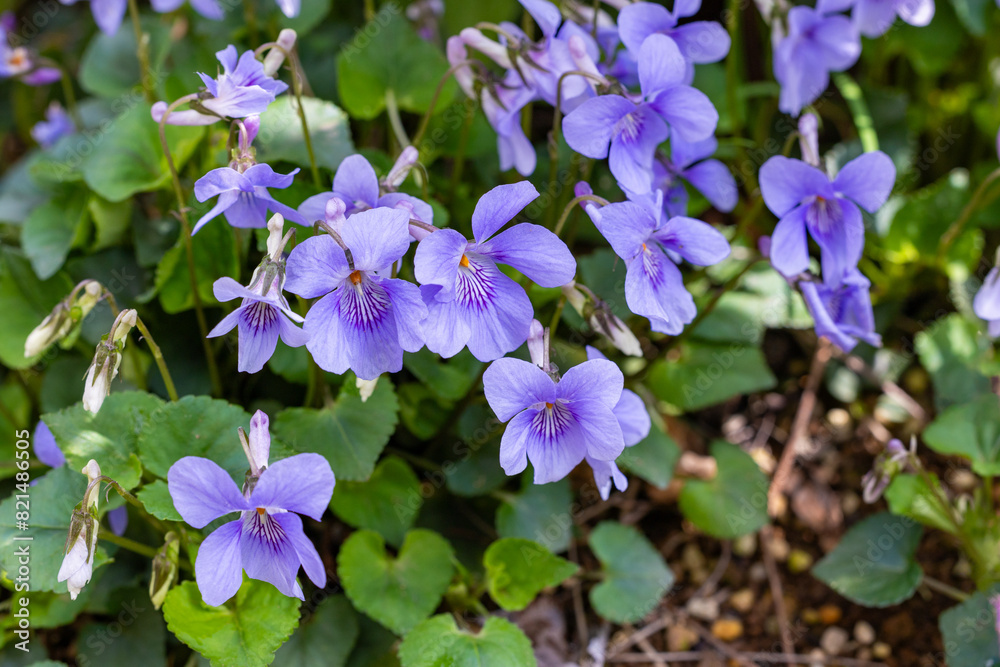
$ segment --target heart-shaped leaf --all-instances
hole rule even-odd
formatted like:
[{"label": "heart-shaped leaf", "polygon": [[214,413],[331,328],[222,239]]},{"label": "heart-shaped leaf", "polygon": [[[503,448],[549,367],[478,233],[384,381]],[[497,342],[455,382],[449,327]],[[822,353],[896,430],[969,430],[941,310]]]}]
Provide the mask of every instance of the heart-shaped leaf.
[{"label": "heart-shaped leaf", "polygon": [[991,476],[1000,474],[1000,402],[995,394],[987,393],[971,402],[953,406],[941,413],[923,432],[923,440],[930,447],[941,454],[962,456],[970,460],[974,471],[982,476]]},{"label": "heart-shaped leaf", "polygon": [[336,485],[330,507],[340,518],[353,527],[374,530],[383,536],[390,544],[399,545],[416,518],[423,501],[420,491],[419,479],[407,463],[396,457],[387,457],[378,465],[368,481],[363,482],[341,481]]},{"label": "heart-shaped leaf", "polygon": [[595,610],[603,617],[616,623],[628,623],[640,620],[656,606],[673,584],[674,576],[659,552],[635,527],[608,521],[599,524],[590,534],[590,547],[603,566],[604,580],[590,591],[590,599]]},{"label": "heart-shaped leaf", "polygon": [[729,539],[754,532],[767,523],[766,497],[769,481],[752,458],[738,447],[722,441],[712,443],[711,452],[717,463],[717,475],[712,481],[694,480],[686,481],[678,500],[679,507],[685,517],[707,534],[724,539]]},{"label": "heart-shaped leaf", "polygon": [[355,607],[400,635],[404,635],[433,612],[447,589],[453,575],[452,548],[445,539],[433,531],[419,529],[408,532],[396,559],[386,552],[384,538],[370,529],[356,532],[345,541],[338,555],[338,572],[345,590]]},{"label": "heart-shaped leaf", "polygon": [[446,665],[466,667],[486,667],[507,666],[532,667],[537,664],[530,641],[518,627],[509,621],[495,616],[487,619],[481,630],[477,633],[459,629],[451,615],[443,614],[426,620],[415,628],[403,641],[399,649],[399,657],[404,667],[442,667]]},{"label": "heart-shaped leaf", "polygon": [[579,569],[577,565],[553,554],[538,543],[523,538],[503,538],[492,543],[485,552],[483,562],[486,569],[487,587],[492,598],[505,610],[518,611],[528,606],[543,589],[560,584]]}]

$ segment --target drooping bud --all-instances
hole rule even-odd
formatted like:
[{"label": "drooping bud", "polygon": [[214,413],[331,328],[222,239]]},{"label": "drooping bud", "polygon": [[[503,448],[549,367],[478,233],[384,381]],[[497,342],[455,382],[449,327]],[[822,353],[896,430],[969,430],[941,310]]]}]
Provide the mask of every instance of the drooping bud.
[{"label": "drooping bud", "polygon": [[508,48],[495,41],[488,38],[477,28],[468,27],[464,29],[458,34],[464,44],[469,47],[479,51],[492,60],[498,65],[505,69],[514,69],[514,65],[510,58]]},{"label": "drooping bud", "polygon": [[862,498],[867,503],[874,503],[883,493],[895,476],[911,467],[919,465],[919,461],[916,457],[916,437],[911,439],[911,445],[908,450],[899,439],[892,439],[887,443],[885,451],[876,458],[872,468],[862,477]]},{"label": "drooping bud", "polygon": [[283,238],[283,231],[284,219],[281,214],[275,213],[267,223],[267,228],[269,233],[267,241],[267,253],[275,262],[281,255],[284,247]]},{"label": "drooping bud", "polygon": [[99,465],[92,458],[81,471],[88,476],[88,486],[83,500],[75,507],[71,520],[70,529],[66,545],[64,558],[57,576],[57,582],[66,581],[71,598],[75,600],[77,596],[91,579],[98,534],[97,508],[100,492],[100,480],[102,475]]},{"label": "drooping bud", "polygon": [[[467,50],[463,41],[460,36],[455,35],[448,38],[446,42],[446,53],[449,63],[453,67],[467,60],[468,56]],[[476,98],[475,87],[475,77],[470,66],[463,66],[457,68],[454,72],[455,79],[459,85],[468,97],[472,98]]]},{"label": "drooping bud", "polygon": [[390,192],[395,191],[402,183],[405,179],[413,166],[417,162],[419,155],[418,149],[412,146],[408,146],[403,149],[389,172],[382,182],[384,190]]},{"label": "drooping bud", "polygon": [[166,596],[177,577],[179,565],[179,557],[180,543],[176,534],[172,530],[165,535],[165,542],[153,559],[151,578],[149,588],[149,595],[155,609],[160,609]]},{"label": "drooping bud", "polygon": [[806,113],[801,116],[798,123],[798,128],[800,145],[803,161],[815,167],[820,167],[820,158],[818,144],[818,121],[816,116],[811,113]]},{"label": "drooping bud", "polygon": [[642,349],[638,339],[619,317],[613,313],[607,303],[601,300],[590,290],[581,284],[572,282],[562,287],[562,291],[567,301],[579,315],[585,319],[594,331],[604,336],[619,350],[629,356],[642,356]]},{"label": "drooping bud", "polygon": [[52,311],[29,335],[25,342],[25,357],[29,358],[40,354],[50,346],[66,337],[72,330],[95,306],[101,298],[103,287],[97,281],[87,280],[78,284],[68,296],[56,306]]},{"label": "drooping bud", "polygon": [[84,409],[96,415],[105,399],[109,395],[111,382],[117,375],[122,358],[122,354],[128,334],[137,323],[137,313],[133,308],[120,312],[109,332],[96,347],[94,357],[85,377],[85,386],[82,400]]},{"label": "drooping bud", "polygon": [[263,64],[264,74],[272,78],[277,72],[286,59],[286,55],[294,49],[297,39],[297,34],[295,30],[287,28],[281,31],[276,41],[279,48],[274,48],[270,49],[264,59]]},{"label": "drooping bud", "polygon": [[574,63],[579,70],[586,72],[593,77],[593,80],[588,80],[588,86],[593,87],[595,79],[605,86],[611,86],[610,82],[599,71],[596,64],[593,59],[587,51],[586,44],[580,35],[574,35],[569,38],[568,43],[570,55]]}]

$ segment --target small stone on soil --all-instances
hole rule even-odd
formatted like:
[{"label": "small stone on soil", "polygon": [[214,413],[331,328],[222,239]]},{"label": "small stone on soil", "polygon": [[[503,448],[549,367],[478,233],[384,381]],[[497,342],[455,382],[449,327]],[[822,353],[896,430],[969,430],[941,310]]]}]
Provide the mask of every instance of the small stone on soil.
[{"label": "small stone on soil", "polygon": [[700,598],[693,598],[687,602],[686,609],[690,615],[701,620],[710,621],[716,620],[719,616],[720,610],[718,601],[713,598]]},{"label": "small stone on soil", "polygon": [[867,621],[859,621],[854,628],[854,639],[863,645],[870,645],[875,642],[876,636],[874,628]]},{"label": "small stone on soil", "polygon": [[747,587],[733,594],[729,600],[730,605],[737,611],[745,614],[751,610],[754,604],[756,597],[752,590]]},{"label": "small stone on soil", "polygon": [[842,610],[837,606],[833,604],[825,604],[819,608],[819,614],[821,622],[826,625],[832,625],[838,622],[842,617]]},{"label": "small stone on soil", "polygon": [[823,633],[820,640],[820,646],[827,655],[833,656],[840,655],[849,640],[849,633],[841,627],[833,626],[826,629]]},{"label": "small stone on soil", "polygon": [[667,631],[667,640],[668,650],[676,652],[687,651],[697,644],[699,636],[695,631],[683,625],[673,625]]},{"label": "small stone on soil", "polygon": [[743,635],[743,626],[741,620],[725,618],[717,620],[713,624],[711,630],[713,636],[723,641],[728,642],[734,641]]},{"label": "small stone on soil", "polygon": [[875,659],[883,660],[891,656],[892,652],[891,648],[886,642],[876,642],[872,648],[872,654]]}]

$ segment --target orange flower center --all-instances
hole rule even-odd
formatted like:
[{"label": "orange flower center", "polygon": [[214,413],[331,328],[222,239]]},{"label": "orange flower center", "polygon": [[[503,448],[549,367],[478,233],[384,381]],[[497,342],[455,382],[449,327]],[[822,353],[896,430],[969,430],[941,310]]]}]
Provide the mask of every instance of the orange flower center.
[{"label": "orange flower center", "polygon": [[547,409],[551,409],[550,410],[554,407],[554,404],[552,403],[546,402],[545,404]]},{"label": "orange flower center", "polygon": [[463,254],[460,260],[460,266],[463,267],[467,268],[471,265],[467,256]]},{"label": "orange flower center", "polygon": [[257,507],[256,510],[259,515],[264,515],[266,512],[265,508],[261,507]]},{"label": "orange flower center", "polygon": [[359,285],[362,281],[362,274],[360,270],[355,270],[350,274],[349,278],[353,285]]}]

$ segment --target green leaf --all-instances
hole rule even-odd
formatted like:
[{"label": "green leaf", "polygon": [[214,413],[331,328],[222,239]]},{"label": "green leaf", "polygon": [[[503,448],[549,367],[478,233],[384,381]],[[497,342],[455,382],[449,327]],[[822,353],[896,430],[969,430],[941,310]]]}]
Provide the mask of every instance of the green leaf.
[{"label": "green leaf", "polygon": [[922,571],[914,557],[923,529],[911,519],[883,512],[867,518],[848,530],[838,545],[812,568],[812,574],[852,602],[871,607],[887,607],[909,599],[922,579]]},{"label": "green leaf", "polygon": [[399,667],[400,663],[396,655],[395,647],[398,637],[380,624],[361,613],[358,617],[359,634],[356,643],[346,663],[347,667]]},{"label": "green leaf", "polygon": [[678,500],[679,508],[686,518],[707,534],[724,539],[730,539],[756,531],[768,522],[766,496],[769,484],[768,479],[749,455],[737,446],[721,441],[716,441],[711,444],[711,453],[717,464],[717,475],[710,481],[687,479]]},{"label": "green leaf", "polygon": [[[374,119],[386,108],[386,97],[390,89],[400,109],[417,113],[427,112],[439,81],[449,67],[444,55],[435,47],[418,36],[401,13],[383,10],[342,49],[337,59],[338,88],[342,102],[352,117],[360,119]],[[442,109],[454,97],[456,89],[454,81],[447,81],[437,102]]]},{"label": "green leaf", "polygon": [[495,523],[499,537],[518,537],[534,540],[554,553],[561,553],[569,548],[573,523],[571,511],[572,496],[568,479],[563,479],[549,484],[535,485],[530,480],[530,475],[525,474],[521,492],[517,494],[504,494],[504,501],[497,510]]},{"label": "green leaf", "polygon": [[123,242],[131,223],[133,204],[131,199],[120,202],[110,202],[95,195],[90,197],[87,207],[94,225],[96,234],[93,244],[92,250],[98,250],[118,245]]},{"label": "green leaf", "polygon": [[[218,302],[213,293],[214,281],[223,276],[235,278],[239,275],[239,260],[232,229],[222,220],[213,220],[191,238],[196,280],[202,303],[209,306]],[[173,314],[194,308],[194,304],[184,238],[178,238],[174,246],[163,255],[157,267],[155,285],[161,305],[167,313]]]},{"label": "green leaf", "polygon": [[990,393],[990,382],[988,377],[978,371],[976,366],[992,348],[992,343],[987,336],[981,334],[981,324],[965,319],[961,314],[953,313],[917,334],[915,338],[915,347],[921,363],[932,377],[934,388],[934,399],[936,410],[941,411],[952,405],[968,402],[980,395]]},{"label": "green leaf", "polygon": [[287,409],[278,414],[274,424],[274,433],[284,442],[297,451],[320,453],[327,458],[339,482],[367,480],[371,475],[376,461],[395,429],[398,407],[394,391],[388,377],[382,377],[369,399],[363,403],[352,381],[346,381],[335,404],[322,410],[299,408]]},{"label": "green leaf", "polygon": [[114,479],[127,490],[135,487],[140,481],[142,469],[137,453],[137,446],[140,435],[145,431],[157,430],[160,426],[150,427],[150,417],[165,404],[156,396],[143,392],[113,392],[105,401],[96,415],[87,411],[79,404],[55,413],[43,415],[42,420],[48,425],[65,456],[69,467],[74,470],[81,470],[90,459],[95,459],[101,467],[102,473]]},{"label": "green leaf", "polygon": [[590,601],[594,608],[603,618],[618,623],[629,623],[638,621],[655,608],[674,582],[674,576],[655,547],[635,527],[604,520],[591,532],[589,540],[591,549],[603,566],[604,580],[590,591]]},{"label": "green leaf", "polygon": [[991,5],[988,0],[952,0],[951,3],[959,20],[966,29],[974,36],[981,37],[986,34],[987,28],[986,12]]},{"label": "green leaf", "polygon": [[383,536],[390,544],[399,545],[416,518],[423,501],[420,491],[419,479],[407,463],[396,457],[387,457],[379,463],[369,480],[363,482],[341,481],[336,485],[330,507],[342,520],[353,527],[374,530]]},{"label": "green leaf", "polygon": [[344,595],[335,595],[321,602],[318,607],[301,622],[299,628],[274,656],[274,665],[293,665],[297,667],[343,667],[358,637],[359,632],[358,615]]},{"label": "green leaf", "polygon": [[[988,595],[983,592],[976,592],[962,603],[947,610],[940,615],[938,623],[946,653],[948,667],[983,667],[1000,664],[1000,640],[994,619],[995,613]],[[989,595],[1000,594],[1000,585],[994,585]]]},{"label": "green leaf", "polygon": [[153,607],[150,601],[148,591],[140,588],[127,587],[115,590],[108,605],[118,611],[114,621],[119,627],[113,630],[106,622],[93,622],[82,628],[77,638],[77,662],[81,665],[157,665],[166,663],[166,630],[162,617]]},{"label": "green leaf", "polygon": [[400,645],[399,654],[403,667],[493,667],[501,665],[524,667],[533,667],[537,665],[530,641],[519,628],[508,620],[494,616],[489,617],[479,632],[474,633],[458,628],[453,617],[448,614],[441,614],[428,619],[415,628]]},{"label": "green leaf", "polygon": [[[891,482],[884,492],[884,496],[892,513],[898,515],[910,517],[928,526],[940,529],[946,532],[953,532],[955,527],[951,517],[942,510],[932,490],[920,476],[911,474],[900,474],[893,477]],[[934,485],[940,489],[940,484],[936,475],[931,474]]]},{"label": "green leaf", "polygon": [[676,359],[661,359],[652,366],[649,372],[647,384],[657,397],[684,410],[691,411],[717,404],[735,396],[773,388],[777,382],[766,362],[760,349],[743,344],[722,345],[693,342],[680,345],[680,356]]},{"label": "green leaf", "polygon": [[[109,99],[118,98],[117,104],[126,107],[141,99],[141,72],[136,54],[137,50],[134,30],[128,26],[122,30],[118,30],[113,36],[98,32],[89,42],[80,61],[79,82],[81,87],[91,94]],[[150,38],[149,54],[151,67],[155,75],[163,65],[169,46],[168,25],[148,17],[143,22],[143,30]]]},{"label": "green leaf", "polygon": [[43,280],[47,279],[55,275],[63,265],[81,226],[85,224],[87,218],[86,199],[86,192],[78,189],[38,207],[32,212],[24,223],[21,240],[23,249],[38,277]]},{"label": "green leaf", "polygon": [[168,593],[162,609],[168,628],[183,642],[210,660],[213,666],[238,667],[262,666],[271,664],[274,652],[285,642],[298,624],[300,600],[282,594],[271,584],[244,577],[243,584],[234,598],[221,606],[211,607],[203,602],[195,581],[186,581],[175,587]]},{"label": "green leaf", "polygon": [[[10,578],[15,579],[18,568],[17,550],[26,546],[30,547],[30,583],[32,591],[57,591],[63,593],[67,591],[66,584],[57,582],[56,578],[63,559],[72,513],[76,505],[82,501],[88,478],[79,472],[64,466],[52,470],[38,480],[38,484],[30,488],[28,530],[22,530],[17,527],[16,511],[23,511],[23,503],[20,508],[16,507],[17,499],[13,494],[0,504],[0,562]],[[100,546],[94,565],[107,559]],[[20,540],[16,538],[32,538],[29,540]]]},{"label": "green leaf", "polygon": [[408,353],[404,355],[404,365],[418,380],[439,397],[451,401],[460,400],[468,394],[483,368],[483,364],[476,359],[465,349],[450,359],[444,360],[424,347],[418,353]]},{"label": "green leaf", "polygon": [[172,521],[184,521],[176,510],[166,482],[162,480],[157,480],[152,483],[144,485],[137,493],[137,497],[149,513],[158,519]]},{"label": "green leaf", "polygon": [[[161,144],[157,124],[152,120],[149,105],[141,103],[128,108],[115,118],[88,155],[81,160],[80,168],[85,182],[95,193],[112,202],[122,201],[137,193],[157,190],[169,184],[171,179]],[[166,136],[176,168],[181,169],[204,135],[205,127],[188,127],[167,125]]]},{"label": "green leaf", "polygon": [[[260,117],[260,129],[255,143],[258,162],[274,163],[285,160],[308,170],[310,163],[294,95],[289,94],[277,98]],[[303,97],[302,102],[306,117],[317,166],[335,170],[343,159],[355,152],[351,139],[347,115],[338,107],[332,103],[312,97]]]},{"label": "green leaf", "polygon": [[242,484],[248,464],[236,431],[239,427],[248,428],[250,417],[240,407],[232,405],[225,401],[202,396],[184,396],[179,401],[166,403],[151,416],[150,421],[156,428],[146,428],[139,436],[138,445],[140,456],[147,470],[165,480],[171,465],[184,456],[198,456],[208,458],[221,466]]},{"label": "green leaf", "polygon": [[672,479],[675,466],[680,457],[681,451],[676,442],[654,422],[648,436],[634,446],[625,448],[617,460],[618,464],[655,486],[662,489],[666,487]]},{"label": "green leaf", "polygon": [[491,597],[506,611],[519,611],[528,606],[543,589],[558,585],[580,569],[576,564],[556,556],[535,541],[520,538],[503,538],[492,543],[485,552],[483,561],[486,571],[487,586]]},{"label": "green leaf", "polygon": [[451,411],[451,403],[442,400],[437,397],[423,384],[412,382],[404,382],[397,387],[397,396],[399,403],[399,416],[406,429],[420,440],[430,440],[448,421]]},{"label": "green leaf", "polygon": [[44,281],[38,279],[24,255],[8,246],[0,249],[0,310],[3,314],[3,324],[0,328],[0,362],[12,369],[24,369],[34,364],[37,359],[25,359],[24,354],[24,343],[30,333],[50,312],[55,305],[69,294],[73,285],[65,274],[60,273]]},{"label": "green leaf", "polygon": [[950,407],[939,415],[924,431],[923,436],[924,442],[936,452],[947,455],[958,455],[970,460],[974,471],[979,475],[988,476],[1000,474],[1000,405],[996,396],[991,393],[982,396],[972,402]]},{"label": "green leaf", "polygon": [[400,635],[404,635],[434,611],[448,587],[453,573],[453,552],[447,541],[435,532],[422,528],[408,532],[396,559],[387,554],[383,538],[373,531],[363,530],[353,533],[343,544],[338,555],[338,572],[345,590],[355,607]]}]

